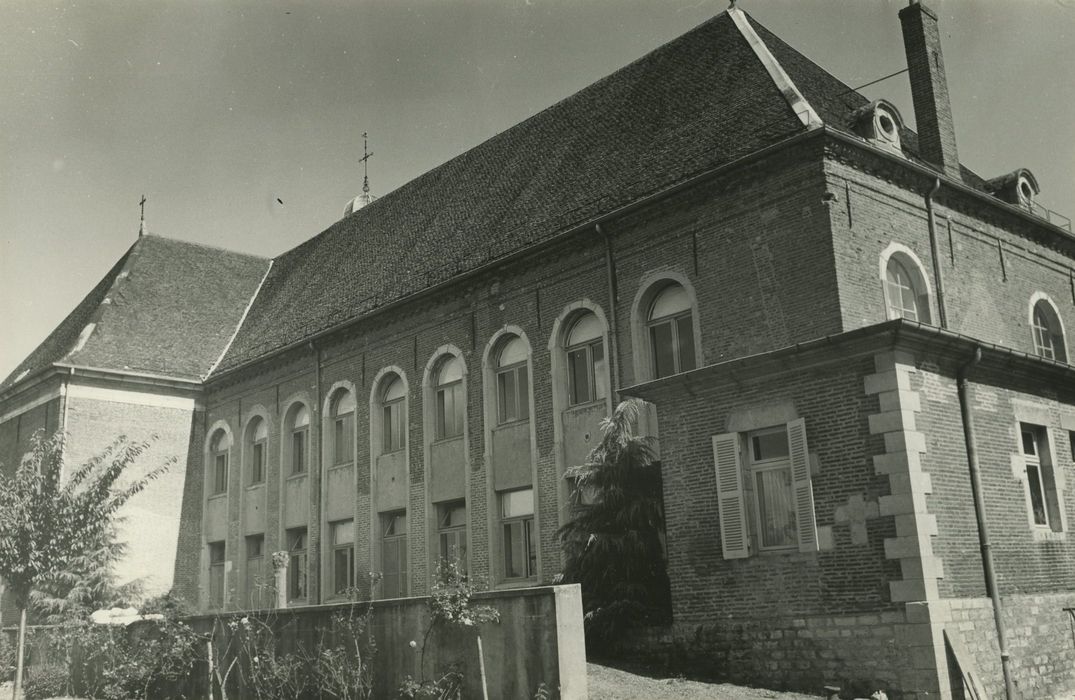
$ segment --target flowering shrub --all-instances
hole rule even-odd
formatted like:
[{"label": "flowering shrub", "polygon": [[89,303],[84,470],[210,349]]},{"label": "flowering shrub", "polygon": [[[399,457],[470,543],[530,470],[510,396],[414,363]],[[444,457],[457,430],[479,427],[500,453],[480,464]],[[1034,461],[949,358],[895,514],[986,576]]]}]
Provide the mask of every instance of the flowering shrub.
[{"label": "flowering shrub", "polygon": [[[499,612],[491,606],[473,605],[472,598],[478,587],[460,568],[457,561],[442,561],[437,568],[428,604],[431,620],[421,643],[421,655],[419,667],[424,677],[425,669],[425,652],[431,635],[440,627],[460,629],[475,628],[488,622],[499,622]],[[433,679],[407,677],[398,689],[399,697],[408,699],[455,700],[462,697],[465,677],[456,663]],[[417,648],[417,642],[410,641],[410,647]]]}]

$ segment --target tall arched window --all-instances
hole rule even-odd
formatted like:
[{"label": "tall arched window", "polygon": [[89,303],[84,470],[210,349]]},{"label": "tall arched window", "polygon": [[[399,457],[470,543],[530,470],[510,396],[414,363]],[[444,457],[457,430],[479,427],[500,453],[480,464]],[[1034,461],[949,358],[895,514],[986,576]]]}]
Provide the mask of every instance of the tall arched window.
[{"label": "tall arched window", "polygon": [[603,340],[603,326],[594,313],[587,312],[579,315],[570,327],[565,339],[568,369],[568,401],[571,406],[584,404],[603,399],[608,395],[606,363]]},{"label": "tall arched window", "polygon": [[386,377],[381,395],[382,413],[382,454],[402,449],[406,446],[406,419],[405,408],[406,390],[403,380],[398,376],[393,374]]},{"label": "tall arched window", "polygon": [[247,485],[264,483],[267,451],[268,430],[266,421],[260,417],[255,417],[250,422],[247,428]]},{"label": "tall arched window", "polygon": [[1046,299],[1040,299],[1033,305],[1031,324],[1035,354],[1045,358],[1067,362],[1065,341],[1061,323],[1054,307]]},{"label": "tall arched window", "polygon": [[931,323],[929,298],[924,277],[915,261],[903,252],[895,252],[889,258],[886,266],[884,287],[888,319],[902,318],[923,323]]},{"label": "tall arched window", "polygon": [[309,411],[305,405],[299,403],[291,412],[291,418],[288,425],[288,433],[287,437],[289,450],[290,474],[294,475],[306,472],[308,467],[308,437],[310,418]]},{"label": "tall arched window", "polygon": [[502,424],[525,420],[529,418],[529,393],[527,363],[527,346],[519,336],[507,336],[501,344],[496,356],[497,423]]},{"label": "tall arched window", "polygon": [[211,442],[211,457],[212,461],[211,474],[211,494],[216,495],[226,493],[228,488],[229,453],[232,443],[230,435],[225,431],[221,429],[216,431]]},{"label": "tall arched window", "polygon": [[339,389],[333,397],[330,410],[332,424],[331,428],[332,452],[332,466],[352,464],[354,458],[353,451],[356,401],[353,394],[345,389]]},{"label": "tall arched window", "polygon": [[696,368],[695,339],[691,301],[686,291],[680,284],[672,283],[660,291],[653,300],[650,306],[647,318],[647,324],[652,360],[653,377],[657,379]]},{"label": "tall arched window", "polygon": [[436,439],[446,439],[462,435],[465,406],[462,382],[463,370],[461,359],[453,355],[447,355],[438,362],[435,377],[435,425]]}]

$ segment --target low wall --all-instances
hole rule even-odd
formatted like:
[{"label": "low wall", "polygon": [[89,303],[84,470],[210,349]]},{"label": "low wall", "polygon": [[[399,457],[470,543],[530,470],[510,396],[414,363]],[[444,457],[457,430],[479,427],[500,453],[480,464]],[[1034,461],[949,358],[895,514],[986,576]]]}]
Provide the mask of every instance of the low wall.
[{"label": "low wall", "polygon": [[[456,663],[465,678],[463,697],[482,697],[476,634],[481,633],[489,698],[531,698],[542,682],[553,699],[578,700],[587,698],[585,649],[580,588],[577,584],[480,593],[473,596],[473,604],[493,607],[500,613],[500,623],[487,623],[478,628],[449,629],[441,625],[429,638],[422,671],[422,645],[431,620],[426,597],[372,602],[371,627],[377,648],[372,663],[374,674],[374,698],[392,698],[405,676],[433,679]],[[203,615],[184,619],[196,632],[208,635],[229,621],[248,616],[271,620],[283,651],[303,647],[309,651],[317,645],[335,612],[348,609],[351,603],[265,611],[252,611],[218,616]],[[206,668],[203,661],[194,671],[186,689],[189,697],[208,697]],[[366,602],[357,605],[365,610]]]},{"label": "low wall", "polygon": [[[1018,696],[1024,698],[1075,698],[1075,631],[1071,617],[1064,609],[1075,607],[1075,593],[1064,594],[1003,596],[1002,602],[1006,636],[1013,678]],[[971,659],[976,674],[990,697],[1004,697],[1004,684],[992,606],[990,598],[946,599],[932,605],[941,615],[946,633],[956,638],[958,643]]]}]

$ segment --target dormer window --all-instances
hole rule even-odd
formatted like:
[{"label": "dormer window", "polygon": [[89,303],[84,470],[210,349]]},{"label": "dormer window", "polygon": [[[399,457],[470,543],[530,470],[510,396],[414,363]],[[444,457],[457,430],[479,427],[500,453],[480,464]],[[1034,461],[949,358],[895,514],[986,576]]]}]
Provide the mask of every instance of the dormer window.
[{"label": "dormer window", "polygon": [[851,126],[855,133],[876,145],[898,153],[902,153],[901,148],[900,132],[903,125],[903,121],[895,107],[890,103],[884,100],[876,100],[854,111],[850,118]]},{"label": "dormer window", "polygon": [[998,199],[1030,211],[1034,210],[1034,198],[1040,191],[1036,179],[1029,170],[1022,168],[1005,175],[988,181],[985,185],[986,189]]}]

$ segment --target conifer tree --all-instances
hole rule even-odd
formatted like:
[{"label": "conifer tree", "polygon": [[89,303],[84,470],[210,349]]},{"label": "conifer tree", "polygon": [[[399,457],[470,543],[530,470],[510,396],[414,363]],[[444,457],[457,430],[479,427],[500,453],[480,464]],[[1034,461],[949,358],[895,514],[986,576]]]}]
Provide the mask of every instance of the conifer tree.
[{"label": "conifer tree", "polygon": [[658,623],[667,619],[670,611],[670,596],[663,545],[664,526],[661,470],[655,454],[653,438],[634,434],[642,402],[632,399],[621,402],[612,415],[602,422],[603,439],[590,453],[586,463],[566,470],[565,478],[574,481],[572,496],[573,518],[558,531],[566,561],[561,581],[581,584],[588,646],[593,649],[607,648],[623,630],[632,625]]}]

